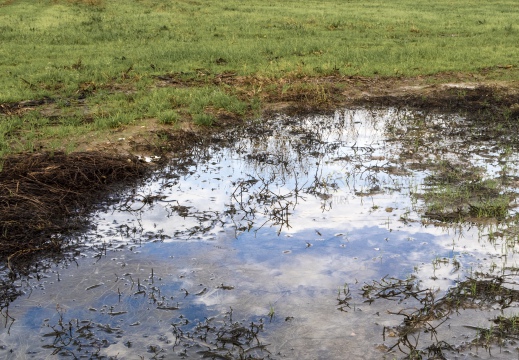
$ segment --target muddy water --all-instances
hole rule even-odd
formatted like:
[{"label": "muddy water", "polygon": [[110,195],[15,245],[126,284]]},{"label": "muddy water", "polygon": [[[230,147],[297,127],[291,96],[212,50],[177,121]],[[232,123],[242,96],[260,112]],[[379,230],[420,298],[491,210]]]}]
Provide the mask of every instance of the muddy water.
[{"label": "muddy water", "polygon": [[[438,297],[473,271],[497,271],[515,264],[515,245],[506,239],[488,236],[499,229],[495,222],[449,225],[434,223],[423,219],[425,204],[419,195],[425,191],[424,179],[432,172],[427,165],[445,160],[485,170],[488,178],[500,177],[506,164],[506,173],[514,175],[517,155],[488,143],[469,143],[462,139],[468,126],[463,117],[389,110],[344,110],[331,115],[294,118],[282,116],[215,139],[212,145],[193,149],[190,156],[176,158],[139,188],[130,190],[116,205],[94,215],[95,228],[85,235],[85,248],[72,259],[55,264],[49,271],[16,282],[22,294],[4,311],[5,321],[0,333],[0,356],[11,359],[24,358],[44,359],[56,356],[129,359],[156,358],[176,359],[191,358],[390,359],[406,356],[394,346],[396,339],[388,330],[401,324],[402,316],[388,314],[415,305],[411,300],[367,302],[361,295],[363,285],[382,278],[412,279],[417,288],[438,289]],[[438,331],[438,338],[459,347],[444,353],[453,358],[516,358],[518,353],[510,343],[489,353],[475,347],[461,347],[477,335],[474,327],[490,326],[488,320],[500,312],[495,309],[466,309],[448,319]]]}]

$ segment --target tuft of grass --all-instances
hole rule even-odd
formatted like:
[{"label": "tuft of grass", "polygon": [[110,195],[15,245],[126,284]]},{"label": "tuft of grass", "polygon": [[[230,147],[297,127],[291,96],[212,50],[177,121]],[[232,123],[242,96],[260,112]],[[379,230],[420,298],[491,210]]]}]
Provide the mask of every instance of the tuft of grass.
[{"label": "tuft of grass", "polygon": [[216,109],[221,109],[239,115],[244,115],[248,106],[245,102],[240,101],[236,96],[230,95],[219,89],[215,89],[210,87],[202,88],[192,92],[189,94],[190,98],[189,110],[193,114],[199,113],[209,107]]},{"label": "tuft of grass", "polygon": [[193,115],[193,122],[197,125],[208,126],[213,125],[216,120],[216,119],[213,114],[203,113],[197,113]]},{"label": "tuft of grass", "polygon": [[111,114],[107,116],[98,116],[94,121],[94,128],[98,130],[115,129],[131,123],[134,119],[131,113],[117,112],[118,113]]},{"label": "tuft of grass", "polygon": [[272,304],[270,304],[269,309],[268,316],[270,320],[271,323],[272,321],[272,320],[275,315],[275,310]]},{"label": "tuft of grass", "polygon": [[161,112],[158,117],[159,123],[163,124],[168,125],[174,124],[178,122],[180,117],[178,113],[176,111],[172,110],[168,110]]},{"label": "tuft of grass", "polygon": [[479,218],[493,218],[502,219],[506,218],[509,213],[510,204],[511,200],[510,196],[506,195],[502,195],[495,198],[488,198],[481,201],[475,203],[469,204],[469,211],[470,215]]}]

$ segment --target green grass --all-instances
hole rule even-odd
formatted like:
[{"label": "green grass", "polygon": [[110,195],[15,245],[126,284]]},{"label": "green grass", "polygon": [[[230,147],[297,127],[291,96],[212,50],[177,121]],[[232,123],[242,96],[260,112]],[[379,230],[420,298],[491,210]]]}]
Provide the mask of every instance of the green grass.
[{"label": "green grass", "polygon": [[[68,100],[84,96],[85,122],[78,115],[64,114],[66,126],[112,128],[151,116],[163,124],[174,123],[186,116],[200,123],[212,123],[203,117],[220,109],[242,116],[259,105],[254,93],[262,89],[255,89],[244,98],[231,86],[212,81],[220,74],[233,73],[237,75],[280,80],[333,74],[374,76],[409,76],[453,72],[469,73],[509,65],[517,66],[519,9],[515,0],[484,2],[477,0],[440,0],[432,2],[423,0],[363,1],[358,0],[290,1],[184,0],[180,1],[142,0],[117,1],[113,0],[41,0],[37,1],[19,0],[0,4],[0,104],[31,99],[52,98],[63,111]],[[13,121],[4,117],[0,121],[12,124],[0,126],[0,153],[10,150]],[[193,81],[192,86],[158,86],[158,76],[166,75],[185,82]],[[22,114],[24,132],[45,122],[43,113],[36,126]],[[500,78],[503,73],[489,71],[485,76]],[[46,136],[40,132],[34,136]]]},{"label": "green grass", "polygon": [[438,163],[436,171],[425,179],[425,192],[416,196],[423,198],[426,206],[425,215],[430,218],[445,221],[461,221],[471,218],[495,218],[502,220],[509,216],[510,205],[514,197],[498,179],[483,179],[482,173],[474,169],[456,167],[445,161]]},{"label": "green grass", "polygon": [[419,0],[371,1],[305,1],[303,7],[301,1],[178,1],[98,1],[98,6],[77,2],[43,1],[17,1],[2,7],[0,14],[0,72],[3,80],[0,102],[14,101],[59,93],[72,94],[80,84],[90,82],[98,84],[119,82],[125,73],[135,81],[156,74],[175,72],[194,74],[201,69],[212,74],[230,71],[245,75],[258,74],[271,77],[282,77],[289,73],[317,75],[335,72],[364,75],[427,74],[443,71],[473,71],[497,65],[517,64],[519,26],[517,22],[519,11],[514,0],[495,2],[438,0],[434,2]]},{"label": "green grass", "polygon": [[165,110],[158,115],[159,122],[166,125],[173,124],[177,123],[179,119],[179,115],[176,111],[172,110]]}]

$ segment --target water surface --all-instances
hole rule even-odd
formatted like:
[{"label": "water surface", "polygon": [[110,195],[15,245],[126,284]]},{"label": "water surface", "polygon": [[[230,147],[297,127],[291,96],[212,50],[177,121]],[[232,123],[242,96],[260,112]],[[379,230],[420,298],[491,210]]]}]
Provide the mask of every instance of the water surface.
[{"label": "water surface", "polygon": [[[392,109],[377,110],[342,110],[330,115],[295,117],[283,116],[223,135],[211,145],[193,149],[188,157],[175,158],[137,189],[133,189],[116,205],[94,215],[95,228],[85,235],[86,247],[74,260],[58,263],[41,278],[31,277],[17,282],[24,294],[11,304],[0,336],[1,354],[7,358],[49,359],[52,355],[131,359],[150,358],[192,358],[391,359],[405,356],[396,348],[387,352],[396,341],[383,330],[399,325],[403,318],[387,313],[411,305],[413,301],[368,303],[360,294],[363,285],[382,278],[413,279],[417,287],[438,289],[440,295],[473,271],[515,265],[514,246],[505,238],[489,240],[489,234],[498,229],[494,223],[442,225],[423,219],[425,203],[419,195],[425,191],[424,181],[434,165],[444,160],[485,171],[489,179],[500,175],[505,164],[507,173],[514,174],[517,155],[486,143],[467,143],[451,129],[467,129],[466,121],[461,116],[430,114]],[[443,324],[442,338],[458,346],[475,335],[465,325],[486,326],[494,311],[467,310]],[[473,348],[449,355],[466,358],[489,357],[486,351]],[[509,358],[512,348],[492,353],[491,358]],[[343,303],[346,288],[351,298]]]}]

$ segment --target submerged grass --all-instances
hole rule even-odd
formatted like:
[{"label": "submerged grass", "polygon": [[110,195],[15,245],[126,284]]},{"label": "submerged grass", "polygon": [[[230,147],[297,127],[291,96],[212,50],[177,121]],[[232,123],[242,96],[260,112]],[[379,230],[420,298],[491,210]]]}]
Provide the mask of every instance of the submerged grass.
[{"label": "submerged grass", "polygon": [[[492,218],[503,219],[507,217],[512,199],[512,194],[506,192],[503,186],[494,179],[483,179],[477,175],[472,179],[466,176],[461,172],[458,174],[454,174],[455,170],[448,174],[443,173],[438,177],[434,176],[430,176],[425,180],[429,183],[423,195],[427,208],[425,214],[427,217],[439,220],[464,221],[469,217],[482,218]],[[461,174],[461,178],[456,176]]]},{"label": "submerged grass", "polygon": [[[401,121],[396,120],[389,123],[388,134],[402,140],[403,148],[400,156],[408,168],[419,169],[428,173],[419,189],[414,189],[411,196],[416,200],[421,200],[419,210],[428,219],[444,222],[484,221],[492,218],[500,222],[512,219],[514,202],[517,197],[516,175],[510,164],[514,160],[513,149],[518,149],[518,144],[510,137],[509,133],[513,127],[497,109],[491,118],[485,110],[474,114],[467,114],[465,120],[453,118],[445,123],[439,117],[430,117],[428,111],[420,112]],[[471,165],[466,159],[473,156],[486,156],[488,149],[475,147],[474,143],[485,144],[492,144],[492,151],[497,153],[497,165],[486,168],[481,162],[481,167]],[[448,146],[459,156],[456,160],[444,156]]]},{"label": "submerged grass", "polygon": [[445,359],[447,355],[474,348],[483,347],[491,354],[493,345],[515,347],[518,331],[518,315],[499,316],[492,320],[494,324],[488,328],[465,325],[467,329],[476,330],[476,334],[471,341],[458,344],[449,344],[440,334],[451,324],[446,324],[447,320],[465,310],[472,309],[498,309],[502,311],[516,304],[519,297],[519,293],[513,286],[517,276],[517,272],[508,272],[498,276],[480,273],[476,273],[465,279],[457,282],[456,286],[450,288],[443,296],[439,296],[437,289],[420,289],[415,277],[410,277],[406,279],[386,278],[366,284],[362,287],[362,296],[370,303],[377,301],[393,301],[398,304],[404,304],[401,309],[393,310],[388,310],[388,314],[402,318],[400,324],[396,326],[384,326],[382,335],[385,341],[393,340],[393,344],[388,348],[388,352],[396,348],[407,355],[407,359]]}]

